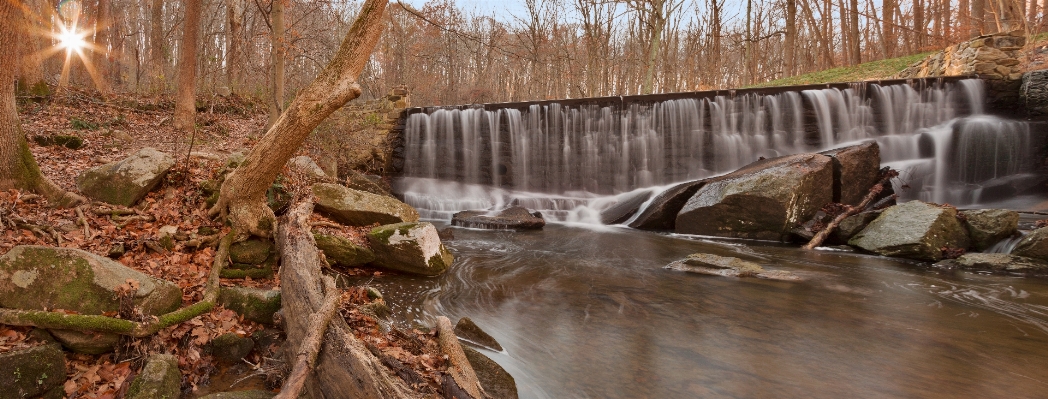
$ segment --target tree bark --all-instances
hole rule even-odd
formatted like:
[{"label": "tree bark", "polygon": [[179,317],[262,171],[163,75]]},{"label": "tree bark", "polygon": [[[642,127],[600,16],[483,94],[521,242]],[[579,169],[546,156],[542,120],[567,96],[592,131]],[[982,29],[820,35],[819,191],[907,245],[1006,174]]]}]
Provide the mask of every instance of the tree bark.
[{"label": "tree bark", "polygon": [[21,60],[18,49],[18,32],[28,21],[20,8],[14,2],[0,1],[0,28],[0,190],[18,189],[29,190],[45,196],[51,201],[61,206],[72,206],[85,201],[82,197],[65,191],[43,176],[38,165],[29,149],[28,144],[20,126],[15,93],[15,73]]},{"label": "tree bark", "polygon": [[272,97],[269,109],[269,119],[266,126],[272,126],[277,120],[283,112],[283,104],[285,93],[285,62],[286,44],[284,20],[284,0],[274,0],[272,4],[271,16],[272,32],[272,38],[271,42],[272,52]]},{"label": "tree bark", "polygon": [[[354,336],[353,332],[341,317],[334,317],[323,336],[322,347],[312,375],[305,380],[305,390],[312,398],[412,398],[416,396],[400,379],[392,374],[365,346],[364,342]],[[313,315],[322,309],[327,289],[321,281],[322,277],[319,255],[308,221],[313,208],[311,201],[295,205],[279,228],[277,236],[277,243],[281,257],[280,275],[282,296],[282,307],[285,317],[284,328],[287,335],[287,344],[294,348],[300,347],[310,333],[309,329]],[[298,353],[288,351],[289,363],[294,363]]]},{"label": "tree bark", "polygon": [[243,24],[242,22],[244,10],[243,0],[226,0],[227,14],[227,42],[226,65],[226,78],[227,84],[231,91],[235,92],[239,89],[240,79],[240,75],[242,71],[241,39],[243,34]]},{"label": "tree bark", "polygon": [[163,30],[164,28],[163,15],[164,0],[153,0],[150,11],[150,35],[149,40],[150,70],[150,82],[151,90],[158,92],[163,91],[166,84],[164,58]]},{"label": "tree bark", "polygon": [[861,46],[861,40],[859,30],[859,19],[858,0],[851,0],[850,5],[851,8],[848,14],[850,18],[849,25],[849,45],[853,64],[858,64],[862,63]]},{"label": "tree bark", "polygon": [[796,1],[792,0],[786,0],[786,28],[784,48],[785,66],[784,76],[794,76],[796,69],[796,41],[797,37],[796,16]]},{"label": "tree bark", "polygon": [[196,110],[195,99],[197,52],[199,45],[199,31],[202,0],[185,0],[185,13],[182,44],[180,47],[178,73],[178,90],[173,121],[175,129],[185,132],[192,131],[195,127],[195,116]]},{"label": "tree bark", "polygon": [[893,57],[896,41],[894,34],[894,0],[884,0],[882,9],[883,17],[883,41],[885,57],[888,58]]},{"label": "tree bark", "polygon": [[222,186],[219,200],[210,211],[211,215],[220,214],[228,217],[234,228],[250,234],[265,237],[271,236],[276,226],[275,216],[265,203],[265,193],[282,169],[287,160],[292,157],[316,126],[333,112],[350,100],[359,96],[362,91],[355,81],[364,67],[383,30],[383,16],[388,0],[368,0],[362,7],[358,17],[344,39],[337,53],[317,78],[301,91],[275,123],[252,149],[245,161],[230,175]]}]

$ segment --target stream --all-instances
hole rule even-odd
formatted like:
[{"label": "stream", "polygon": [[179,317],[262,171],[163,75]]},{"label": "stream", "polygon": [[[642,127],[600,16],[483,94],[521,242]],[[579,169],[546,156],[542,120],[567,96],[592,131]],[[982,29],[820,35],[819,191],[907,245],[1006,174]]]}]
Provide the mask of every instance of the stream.
[{"label": "stream", "polygon": [[[939,271],[918,263],[834,250],[808,251],[775,243],[708,239],[611,227],[550,224],[542,231],[512,232],[453,228],[455,239],[446,242],[457,258],[449,273],[437,278],[387,276],[371,281],[382,290],[402,325],[431,325],[434,316],[469,317],[501,343],[505,352],[483,351],[514,375],[522,398],[806,397],[811,398],[1040,397],[1048,388],[1048,281],[1039,279]],[[801,283],[695,275],[661,269],[668,263],[697,251],[752,260],[770,269],[788,270],[806,279]]]}]

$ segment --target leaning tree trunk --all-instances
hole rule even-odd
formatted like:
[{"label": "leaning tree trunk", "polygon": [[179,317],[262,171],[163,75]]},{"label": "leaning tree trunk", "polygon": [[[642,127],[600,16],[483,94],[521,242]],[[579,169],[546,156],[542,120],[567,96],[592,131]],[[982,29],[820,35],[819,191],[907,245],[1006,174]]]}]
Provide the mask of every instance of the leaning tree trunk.
[{"label": "leaning tree trunk", "polygon": [[383,29],[383,16],[388,0],[368,0],[361,8],[358,17],[344,39],[337,54],[315,80],[302,90],[269,130],[252,149],[244,161],[226,180],[222,187],[219,200],[209,213],[213,215],[220,213],[228,217],[233,227],[240,231],[263,237],[270,237],[275,229],[276,220],[272,210],[265,204],[265,193],[287,162],[309,136],[310,132],[332,113],[349,101],[359,96],[362,91],[356,82],[380,36]]},{"label": "leaning tree trunk", "polygon": [[62,206],[69,206],[85,200],[81,197],[65,191],[43,176],[29,149],[24,135],[21,131],[14,90],[15,74],[20,58],[17,49],[17,29],[26,22],[22,10],[13,2],[0,0],[0,40],[0,190],[17,189],[31,190]]},{"label": "leaning tree trunk", "polygon": [[180,49],[178,71],[178,89],[173,121],[174,126],[177,130],[190,131],[194,129],[196,108],[195,102],[196,70],[199,29],[201,14],[202,0],[185,0],[185,13],[183,39]]},{"label": "leaning tree trunk", "polygon": [[[323,336],[322,347],[316,360],[312,375],[305,380],[305,389],[311,398],[413,398],[418,397],[401,379],[391,373],[366,347],[363,341],[357,338],[342,317],[334,317]],[[280,269],[282,308],[287,341],[291,348],[299,348],[309,335],[314,315],[320,313],[325,304],[325,298],[332,287],[323,283],[319,255],[308,220],[314,205],[307,201],[294,206],[287,216],[287,221],[279,227],[277,239],[282,265]],[[287,354],[293,364],[299,353],[292,353]]]}]

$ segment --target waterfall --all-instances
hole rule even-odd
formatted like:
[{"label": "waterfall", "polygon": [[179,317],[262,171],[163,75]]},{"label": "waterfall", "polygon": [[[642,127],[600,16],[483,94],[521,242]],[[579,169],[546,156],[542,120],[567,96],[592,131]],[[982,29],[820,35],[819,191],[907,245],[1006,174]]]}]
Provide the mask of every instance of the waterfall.
[{"label": "waterfall", "polygon": [[981,80],[969,79],[917,89],[907,85],[854,84],[846,88],[811,89],[770,94],[745,93],[728,96],[696,93],[694,97],[653,101],[627,100],[595,102],[570,105],[553,102],[503,108],[438,108],[408,115],[405,127],[405,165],[397,191],[429,217],[444,218],[457,210],[497,208],[517,203],[556,216],[555,220],[588,220],[586,208],[612,205],[611,196],[726,173],[762,158],[823,150],[873,138],[880,144],[883,162],[903,172],[894,183],[901,197],[962,205],[981,202],[988,186],[1016,186],[1012,180],[1030,167],[1032,142],[1028,125],[983,114],[984,90]]}]

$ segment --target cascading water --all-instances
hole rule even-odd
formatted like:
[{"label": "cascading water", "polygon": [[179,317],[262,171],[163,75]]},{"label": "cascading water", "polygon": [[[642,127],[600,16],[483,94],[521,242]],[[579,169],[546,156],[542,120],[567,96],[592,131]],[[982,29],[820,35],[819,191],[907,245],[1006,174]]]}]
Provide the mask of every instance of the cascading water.
[{"label": "cascading water", "polygon": [[436,109],[408,116],[405,133],[405,168],[396,189],[427,218],[447,219],[456,211],[520,205],[536,209],[555,221],[597,222],[597,211],[616,202],[613,196],[635,195],[634,190],[654,191],[671,184],[730,172],[759,158],[822,150],[870,139],[879,141],[883,162],[903,172],[894,184],[901,197],[967,206],[1015,191],[1032,178],[1020,172],[1030,169],[1031,139],[1028,125],[983,114],[984,92],[980,80],[964,80],[917,90],[906,84],[882,86],[876,84],[786,92],[771,95],[701,96],[644,103],[626,102],[569,106],[556,103],[497,109]]}]

